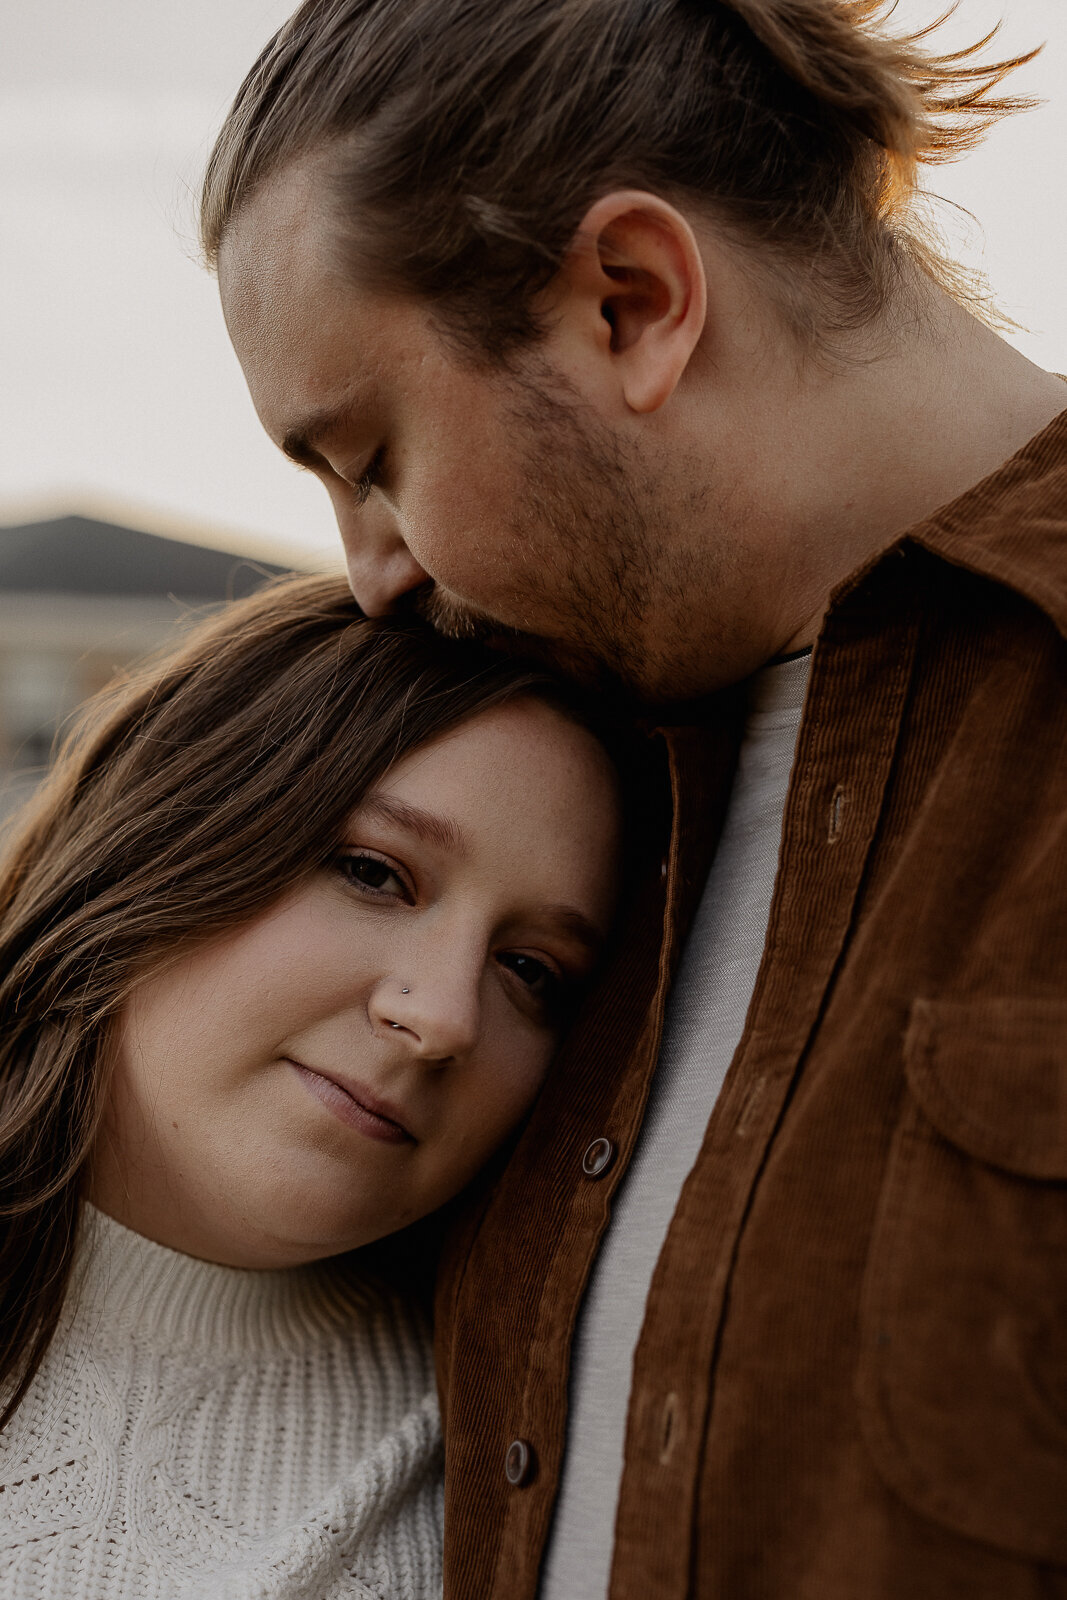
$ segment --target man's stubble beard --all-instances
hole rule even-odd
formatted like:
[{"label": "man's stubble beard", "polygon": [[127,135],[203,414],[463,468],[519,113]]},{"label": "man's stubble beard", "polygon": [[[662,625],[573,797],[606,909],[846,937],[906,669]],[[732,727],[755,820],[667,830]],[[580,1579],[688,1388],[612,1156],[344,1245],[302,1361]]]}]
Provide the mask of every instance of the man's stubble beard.
[{"label": "man's stubble beard", "polygon": [[520,446],[516,473],[522,488],[507,537],[534,554],[526,570],[542,581],[529,583],[524,596],[535,614],[552,616],[551,634],[538,635],[513,626],[433,584],[414,598],[415,609],[445,636],[481,641],[493,648],[541,661],[588,687],[630,700],[660,699],[657,687],[664,677],[660,641],[650,629],[651,615],[684,615],[684,585],[671,575],[667,549],[651,530],[655,507],[660,528],[671,513],[663,484],[631,443],[625,448],[615,433],[590,415],[561,379],[542,364],[535,374],[511,380],[505,418]]}]

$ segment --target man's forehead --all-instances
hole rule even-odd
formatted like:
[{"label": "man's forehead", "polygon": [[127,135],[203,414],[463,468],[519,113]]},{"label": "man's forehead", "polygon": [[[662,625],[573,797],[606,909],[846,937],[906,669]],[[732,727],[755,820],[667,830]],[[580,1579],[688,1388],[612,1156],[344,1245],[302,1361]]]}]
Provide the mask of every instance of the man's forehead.
[{"label": "man's forehead", "polygon": [[389,405],[389,397],[418,381],[424,360],[441,346],[429,310],[410,295],[361,285],[343,272],[336,256],[336,241],[324,201],[322,174],[315,166],[295,164],[267,182],[235,216],[220,245],[218,261],[219,288],[227,327],[261,422],[279,446],[289,437],[298,447],[286,452],[301,460],[300,443]]},{"label": "man's forehead", "polygon": [[295,168],[270,181],[235,217],[220,246],[218,264],[219,288],[226,324],[260,419],[279,444],[288,434],[321,431],[322,418],[354,406],[366,374],[366,319],[360,315],[362,296],[333,269],[327,258],[325,219],[307,183]]},{"label": "man's forehead", "polygon": [[311,290],[320,300],[331,276],[327,259],[327,221],[319,187],[305,167],[290,166],[271,179],[237,211],[223,237],[218,252],[218,280],[228,328],[241,328],[258,320],[292,312]]}]

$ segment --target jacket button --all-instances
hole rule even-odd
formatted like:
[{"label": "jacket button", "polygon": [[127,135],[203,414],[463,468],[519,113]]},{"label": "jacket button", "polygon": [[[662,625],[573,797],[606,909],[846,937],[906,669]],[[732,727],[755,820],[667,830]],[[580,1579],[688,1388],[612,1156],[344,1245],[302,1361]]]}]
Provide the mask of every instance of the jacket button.
[{"label": "jacket button", "polygon": [[598,1178],[606,1173],[612,1164],[616,1153],[616,1146],[607,1137],[600,1137],[590,1143],[582,1157],[582,1172],[590,1178]]},{"label": "jacket button", "polygon": [[526,1440],[516,1439],[509,1444],[505,1458],[505,1475],[508,1483],[515,1487],[520,1487],[530,1482],[534,1474],[535,1460],[533,1449]]}]

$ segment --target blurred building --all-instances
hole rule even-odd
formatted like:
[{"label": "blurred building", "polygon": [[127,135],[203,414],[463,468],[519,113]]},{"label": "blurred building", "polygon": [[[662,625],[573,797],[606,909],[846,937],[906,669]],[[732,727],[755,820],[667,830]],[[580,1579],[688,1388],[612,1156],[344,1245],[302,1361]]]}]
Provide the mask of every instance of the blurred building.
[{"label": "blurred building", "polygon": [[238,553],[81,516],[72,515],[0,528],[0,816],[9,811],[32,787],[47,766],[56,730],[77,706],[127,664],[162,645],[188,614],[246,594],[286,567]]}]

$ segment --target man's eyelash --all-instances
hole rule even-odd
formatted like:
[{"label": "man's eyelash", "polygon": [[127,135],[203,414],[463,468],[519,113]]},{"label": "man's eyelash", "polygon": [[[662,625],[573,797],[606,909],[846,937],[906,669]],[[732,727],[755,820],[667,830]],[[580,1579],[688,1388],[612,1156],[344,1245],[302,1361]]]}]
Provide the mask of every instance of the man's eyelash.
[{"label": "man's eyelash", "polygon": [[379,448],[365,470],[353,485],[353,491],[358,505],[364,504],[381,475],[381,468],[384,456],[384,448]]}]

